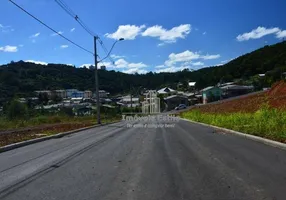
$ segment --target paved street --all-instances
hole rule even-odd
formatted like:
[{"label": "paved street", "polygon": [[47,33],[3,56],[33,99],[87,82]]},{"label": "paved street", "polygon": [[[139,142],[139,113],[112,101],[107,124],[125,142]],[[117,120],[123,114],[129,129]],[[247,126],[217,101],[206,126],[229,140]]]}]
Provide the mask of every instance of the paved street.
[{"label": "paved street", "polygon": [[269,146],[250,140],[236,136],[215,131],[210,128],[184,121],[176,122],[169,122],[168,127],[154,128],[156,124],[165,123],[154,120],[152,127],[138,128],[132,127],[127,129],[127,124],[123,122],[84,131],[58,139],[54,139],[20,148],[0,154],[0,199],[19,200],[46,200],[50,199],[69,200],[117,200],[178,200],[182,199],[199,200],[286,200],[286,152],[277,148]]}]

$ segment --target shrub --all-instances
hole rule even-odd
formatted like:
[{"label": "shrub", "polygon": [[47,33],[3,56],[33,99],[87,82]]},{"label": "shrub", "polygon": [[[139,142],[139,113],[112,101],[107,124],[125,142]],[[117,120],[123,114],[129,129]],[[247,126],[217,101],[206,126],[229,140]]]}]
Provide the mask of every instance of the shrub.
[{"label": "shrub", "polygon": [[22,119],[22,120],[27,118],[28,116],[28,110],[26,105],[22,103],[15,99],[13,99],[9,104],[7,110],[7,117],[9,120]]}]

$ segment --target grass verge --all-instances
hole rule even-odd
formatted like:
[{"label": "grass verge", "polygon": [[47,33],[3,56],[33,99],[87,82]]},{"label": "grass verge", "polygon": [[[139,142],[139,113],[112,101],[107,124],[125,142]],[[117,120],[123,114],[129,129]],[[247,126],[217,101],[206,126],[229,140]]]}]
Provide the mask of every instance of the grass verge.
[{"label": "grass verge", "polygon": [[212,113],[202,112],[196,109],[186,112],[180,114],[180,117],[195,121],[213,125],[245,133],[262,137],[274,140],[281,142],[286,143],[286,112],[281,110],[266,107],[260,109],[254,113]]}]

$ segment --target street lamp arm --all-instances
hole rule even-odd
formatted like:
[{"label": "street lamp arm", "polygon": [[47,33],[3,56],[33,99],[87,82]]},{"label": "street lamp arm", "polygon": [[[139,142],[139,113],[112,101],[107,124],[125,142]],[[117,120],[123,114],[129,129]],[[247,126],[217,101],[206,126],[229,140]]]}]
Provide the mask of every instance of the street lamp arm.
[{"label": "street lamp arm", "polygon": [[120,39],[114,42],[110,50],[106,56],[99,61],[97,62],[102,62],[104,60],[109,57],[114,47],[118,41],[121,41],[125,39],[121,38]]}]

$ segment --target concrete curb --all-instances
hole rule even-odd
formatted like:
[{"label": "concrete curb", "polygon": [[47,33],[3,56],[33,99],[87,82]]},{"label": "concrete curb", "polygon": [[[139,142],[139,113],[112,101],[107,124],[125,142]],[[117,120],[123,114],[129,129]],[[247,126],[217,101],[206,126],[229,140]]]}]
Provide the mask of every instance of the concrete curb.
[{"label": "concrete curb", "polygon": [[74,133],[90,129],[103,126],[112,124],[120,122],[121,121],[116,121],[118,122],[113,122],[99,125],[95,125],[78,129],[73,130],[71,131],[60,133],[54,135],[48,136],[43,137],[29,140],[16,143],[8,145],[1,147],[0,148],[0,153],[15,149],[21,147],[36,143],[51,139],[60,138]]},{"label": "concrete curb", "polygon": [[193,123],[217,129],[230,133],[243,137],[256,141],[262,143],[278,148],[285,150],[286,150],[286,144],[275,141],[268,139],[252,135],[236,131],[220,127],[219,127],[212,125],[206,124],[199,122],[194,121],[182,118],[181,118],[182,120]]}]

